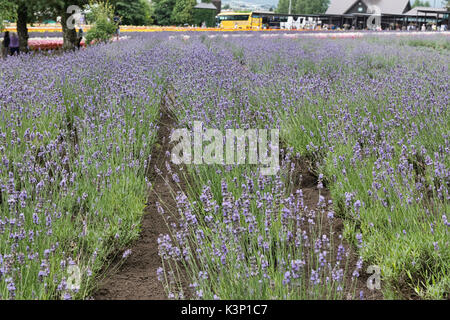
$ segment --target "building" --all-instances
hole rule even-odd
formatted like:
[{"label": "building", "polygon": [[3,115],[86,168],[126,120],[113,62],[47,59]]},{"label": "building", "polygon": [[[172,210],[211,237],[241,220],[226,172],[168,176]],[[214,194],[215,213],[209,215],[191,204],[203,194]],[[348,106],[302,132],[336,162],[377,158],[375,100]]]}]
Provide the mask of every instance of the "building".
[{"label": "building", "polygon": [[[410,0],[331,0],[330,5],[326,13],[321,20],[331,25],[335,25],[340,27],[347,26],[357,29],[374,29],[373,19],[374,15],[379,16],[379,21],[376,26],[380,26],[383,30],[391,29],[405,29],[412,25],[417,27],[423,24],[435,24],[439,25],[446,24],[450,24],[449,10],[444,9],[417,7],[412,9]],[[371,22],[369,27],[369,21]]]},{"label": "building", "polygon": [[330,5],[326,13],[327,14],[337,15],[356,14],[372,14],[376,13],[394,15],[402,15],[411,10],[410,0],[331,0]]},{"label": "building", "polygon": [[217,10],[217,8],[214,4],[210,3],[206,3],[200,2],[202,3],[198,3],[194,8],[199,9],[214,10]]},{"label": "building", "polygon": [[207,3],[199,2],[194,8],[193,18],[194,20],[194,24],[200,26],[204,24],[202,23],[205,23],[207,27],[214,27],[216,23],[215,18],[217,14],[217,7],[212,3]]},{"label": "building", "polygon": [[444,8],[417,7],[415,7],[409,11],[405,14],[408,18],[413,20],[417,25],[430,24],[443,25],[447,25],[447,29],[450,24],[450,13],[448,9]]},{"label": "building", "polygon": [[446,14],[444,13],[448,11],[447,10],[446,8],[438,8],[420,7],[415,7],[413,8],[404,15],[413,16],[417,16],[421,17],[430,16],[437,17],[438,13]]},{"label": "building", "polygon": [[450,26],[450,10],[444,9],[418,7],[413,9],[409,0],[331,0],[329,8],[325,14],[300,14],[278,13],[259,11],[253,11],[253,17],[262,18],[263,24],[270,29],[277,29],[286,28],[286,24],[293,25],[288,21],[294,21],[299,24],[301,29],[313,29],[319,26],[328,30],[335,30],[337,29],[346,30],[416,30],[425,25],[427,29],[433,29],[435,25],[445,31],[445,25]]}]

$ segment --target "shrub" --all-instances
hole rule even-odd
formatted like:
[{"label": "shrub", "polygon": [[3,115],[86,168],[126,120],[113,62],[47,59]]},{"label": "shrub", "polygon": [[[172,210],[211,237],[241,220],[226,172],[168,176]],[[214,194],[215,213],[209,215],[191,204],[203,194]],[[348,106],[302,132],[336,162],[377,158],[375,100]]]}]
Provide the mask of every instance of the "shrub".
[{"label": "shrub", "polygon": [[108,42],[115,33],[117,28],[117,26],[112,22],[105,17],[100,17],[96,22],[94,26],[87,32],[86,39],[88,44],[92,44],[92,41],[97,42]]},{"label": "shrub", "polygon": [[106,2],[98,2],[96,3],[91,3],[90,6],[92,11],[91,14],[91,18],[94,22],[92,28],[87,32],[86,39],[87,44],[91,44],[92,41],[97,42],[108,42],[115,33],[118,26],[113,22],[114,8]]}]

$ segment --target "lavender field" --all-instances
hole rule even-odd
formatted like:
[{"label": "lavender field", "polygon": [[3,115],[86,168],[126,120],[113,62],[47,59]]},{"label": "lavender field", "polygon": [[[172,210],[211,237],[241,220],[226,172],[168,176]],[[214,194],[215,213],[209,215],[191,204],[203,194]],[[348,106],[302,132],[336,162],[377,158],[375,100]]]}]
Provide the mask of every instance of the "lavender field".
[{"label": "lavender field", "polygon": [[[95,296],[113,260],[127,260],[137,254],[130,249],[148,227],[142,223],[143,216],[158,216],[168,229],[155,242],[159,267],[144,270],[154,278],[167,299],[450,299],[450,136],[449,91],[450,39],[448,35],[402,37],[369,35],[362,38],[320,39],[269,33],[190,33],[134,34],[127,40],[57,55],[24,55],[0,61],[0,299],[88,299]],[[274,176],[263,175],[257,165],[175,165],[163,146],[170,136],[161,137],[161,130],[191,129],[196,120],[213,129],[280,129],[280,169]],[[380,271],[381,289],[369,289],[366,281],[375,268]],[[156,184],[156,175],[175,188],[165,192]],[[158,153],[163,153],[164,161],[155,160]],[[149,201],[149,193],[161,196]],[[168,116],[175,122],[167,128]]]}]

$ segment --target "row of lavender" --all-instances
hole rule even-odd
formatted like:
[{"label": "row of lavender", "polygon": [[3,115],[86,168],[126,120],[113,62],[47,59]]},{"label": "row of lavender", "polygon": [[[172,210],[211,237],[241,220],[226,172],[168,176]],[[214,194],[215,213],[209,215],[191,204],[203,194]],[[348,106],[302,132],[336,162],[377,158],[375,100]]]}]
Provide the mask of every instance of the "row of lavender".
[{"label": "row of lavender", "polygon": [[[449,194],[449,62],[448,40],[445,36],[430,38],[381,39],[375,36],[362,40],[321,40],[289,39],[282,36],[245,34],[226,37],[215,34],[171,36],[169,40],[181,53],[169,76],[177,96],[176,112],[181,126],[192,127],[192,121],[202,121],[207,128],[281,128],[283,142],[293,148],[293,154],[286,155],[280,173],[273,177],[262,177],[256,168],[249,166],[202,166],[188,169],[196,178],[188,196],[178,194],[179,211],[182,216],[172,233],[160,238],[160,252],[165,266],[158,272],[171,297],[183,297],[186,293],[179,281],[179,266],[188,271],[193,295],[202,298],[234,299],[239,298],[343,298],[345,293],[355,296],[355,279],[361,271],[361,260],[380,267],[385,298],[400,297],[444,298],[450,292],[449,271],[450,259],[448,214],[450,209]],[[333,205],[328,207],[321,196],[316,210],[306,207],[301,191],[292,183],[296,156],[310,162],[319,180],[319,190],[326,185],[332,193]],[[341,236],[335,237],[332,230],[316,228],[325,221],[337,216],[345,220],[344,235],[361,256],[356,265],[347,265]]]},{"label": "row of lavender", "polygon": [[129,41],[125,47],[116,44],[99,46],[75,53],[49,56],[24,55],[0,61],[0,190],[0,299],[55,299],[84,298],[91,292],[108,256],[117,252],[138,235],[148,187],[145,174],[158,127],[160,97],[162,91],[161,68],[157,67],[162,55],[159,39],[152,39],[143,44],[137,41]]},{"label": "row of lavender", "polygon": [[[163,88],[171,88],[177,99],[173,111],[177,114],[180,126],[190,127],[195,119],[210,128],[281,128],[283,143],[293,147],[283,153],[282,170],[274,177],[262,177],[254,166],[189,166],[189,174],[196,177],[187,194],[178,194],[178,224],[171,221],[172,233],[160,238],[160,251],[165,268],[158,271],[170,297],[192,295],[201,298],[342,298],[355,296],[355,282],[362,270],[362,259],[381,267],[386,297],[397,296],[404,287],[423,297],[443,297],[448,290],[449,256],[448,238],[449,178],[448,68],[449,54],[441,44],[447,39],[382,40],[374,36],[364,40],[310,40],[252,34],[229,37],[211,33],[181,35],[177,33],[140,35],[124,44],[111,44],[61,56],[12,58],[0,63],[1,85],[1,138],[0,293],[3,298],[81,298],[89,294],[107,255],[122,247],[138,234],[146,190],[145,172],[157,128],[158,108]],[[299,188],[296,167],[299,161],[311,161],[319,179],[319,197],[313,211]],[[351,250],[333,228],[338,216],[346,219],[345,238],[353,243],[362,257],[349,264]],[[82,276],[81,290],[68,290],[67,280],[75,268],[80,268]],[[179,282],[185,272],[192,288],[189,294]],[[333,203],[328,203],[323,184],[332,191]],[[160,211],[168,220],[171,212],[161,204]]]},{"label": "row of lavender", "polygon": [[[305,197],[300,187],[298,167],[301,156],[290,148],[282,150],[281,170],[274,176],[263,176],[258,168],[250,165],[230,166],[188,166],[189,175],[195,176],[194,183],[189,186],[188,194],[178,194],[177,199],[179,217],[171,215],[162,204],[160,211],[172,226],[172,233],[160,237],[159,244],[163,265],[158,274],[171,298],[194,297],[208,299],[340,299],[364,296],[364,292],[357,291],[357,282],[362,266],[362,259],[355,256],[335,227],[335,213],[320,180],[317,185],[318,191],[313,202]],[[215,34],[197,36],[172,36],[169,42],[181,52],[169,81],[173,84],[177,99],[173,110],[177,114],[180,126],[192,128],[192,121],[202,121],[205,127],[222,129],[281,128],[285,118],[280,116],[279,107],[273,97],[265,99],[262,94],[274,86],[283,85],[278,74],[274,76],[270,70],[273,59],[277,59],[280,50],[300,49],[299,42],[273,40],[251,34],[236,35],[229,39]],[[190,288],[183,288],[180,269],[186,272],[190,282]],[[277,65],[275,70],[283,74],[285,70]]]}]

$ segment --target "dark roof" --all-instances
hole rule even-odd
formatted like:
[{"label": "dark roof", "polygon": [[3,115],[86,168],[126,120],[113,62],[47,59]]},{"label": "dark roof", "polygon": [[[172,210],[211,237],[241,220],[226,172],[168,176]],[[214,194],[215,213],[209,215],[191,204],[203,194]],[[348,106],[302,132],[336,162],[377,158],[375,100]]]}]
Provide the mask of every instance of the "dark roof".
[{"label": "dark roof", "polygon": [[378,6],[381,10],[381,14],[403,14],[407,8],[409,4],[410,0],[332,0],[326,14],[344,14],[354,5],[358,2],[363,2],[367,7],[374,6]]}]

